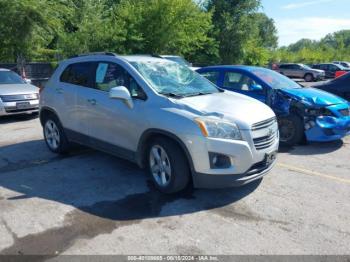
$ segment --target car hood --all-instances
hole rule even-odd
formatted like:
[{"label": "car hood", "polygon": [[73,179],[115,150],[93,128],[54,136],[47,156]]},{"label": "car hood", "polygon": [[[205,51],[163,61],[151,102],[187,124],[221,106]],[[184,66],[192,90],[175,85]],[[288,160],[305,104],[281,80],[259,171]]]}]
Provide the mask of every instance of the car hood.
[{"label": "car hood", "polygon": [[337,96],[327,92],[314,88],[301,88],[299,89],[282,89],[281,91],[285,94],[286,94],[295,99],[300,100],[311,106],[315,106],[322,107],[327,106],[344,103],[348,103],[345,100]]},{"label": "car hood", "polygon": [[37,93],[39,92],[39,88],[29,84],[0,84],[0,95],[11,95],[26,94]]},{"label": "car hood", "polygon": [[253,124],[269,119],[275,116],[274,112],[267,106],[261,102],[246,96],[228,91],[225,92],[201,96],[191,97],[177,100],[178,104],[193,112],[197,115],[203,117],[218,117],[224,120],[231,121],[237,124],[241,130],[245,130],[250,129]]}]

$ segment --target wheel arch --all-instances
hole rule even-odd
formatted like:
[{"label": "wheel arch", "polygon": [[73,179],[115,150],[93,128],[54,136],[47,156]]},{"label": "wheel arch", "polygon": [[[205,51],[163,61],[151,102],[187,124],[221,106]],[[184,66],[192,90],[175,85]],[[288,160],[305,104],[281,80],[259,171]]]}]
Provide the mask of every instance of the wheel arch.
[{"label": "wheel arch", "polygon": [[52,115],[56,116],[59,121],[60,121],[57,113],[55,110],[49,107],[43,107],[40,109],[39,116],[40,122],[42,126],[44,125],[44,121],[47,116],[51,114]]},{"label": "wheel arch", "polygon": [[167,131],[160,129],[148,129],[142,134],[138,144],[136,160],[138,165],[143,168],[146,166],[145,163],[146,152],[148,144],[153,139],[157,137],[164,137],[170,139],[178,144],[184,153],[185,155],[190,168],[192,175],[194,171],[194,167],[192,159],[190,154],[189,151],[184,143],[179,137],[168,131]]}]

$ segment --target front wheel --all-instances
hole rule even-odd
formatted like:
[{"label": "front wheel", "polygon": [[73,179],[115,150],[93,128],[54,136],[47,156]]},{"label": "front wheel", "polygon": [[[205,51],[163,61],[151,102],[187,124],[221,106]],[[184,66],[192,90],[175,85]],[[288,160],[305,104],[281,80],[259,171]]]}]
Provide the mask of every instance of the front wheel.
[{"label": "front wheel", "polygon": [[282,145],[291,146],[293,146],[302,142],[303,141],[304,133],[304,127],[302,119],[298,116],[294,114],[284,117],[280,117],[278,120],[280,135],[280,141]]},{"label": "front wheel", "polygon": [[163,138],[157,138],[150,143],[148,150],[148,167],[152,180],[157,188],[159,190],[164,193],[169,194],[178,192],[184,189],[188,186],[190,179],[190,170],[187,159],[184,153],[178,144],[169,139]]}]

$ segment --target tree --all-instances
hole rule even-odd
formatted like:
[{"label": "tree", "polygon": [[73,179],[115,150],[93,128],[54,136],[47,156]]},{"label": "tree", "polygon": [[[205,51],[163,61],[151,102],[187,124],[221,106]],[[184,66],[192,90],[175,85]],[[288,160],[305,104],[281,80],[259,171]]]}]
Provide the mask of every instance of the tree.
[{"label": "tree", "polygon": [[16,0],[9,1],[5,0],[0,0],[0,11],[1,15],[0,32],[0,60],[16,62],[19,57],[27,56],[31,51],[30,47],[33,40],[33,33],[37,27],[40,27],[47,24],[40,11],[40,2],[27,0],[26,1]]},{"label": "tree", "polygon": [[261,47],[271,50],[277,48],[278,44],[278,38],[277,31],[274,20],[263,13],[256,13],[251,16],[251,22],[256,23],[257,31],[257,36],[254,37],[259,40],[258,41],[258,45]]},{"label": "tree", "polygon": [[256,24],[252,23],[251,16],[253,14],[257,11],[260,5],[260,0],[211,0],[208,5],[208,10],[213,12],[213,22],[215,30],[215,36],[219,44],[219,51],[222,63],[228,64],[241,63],[244,59],[244,50],[246,45],[251,38]]}]

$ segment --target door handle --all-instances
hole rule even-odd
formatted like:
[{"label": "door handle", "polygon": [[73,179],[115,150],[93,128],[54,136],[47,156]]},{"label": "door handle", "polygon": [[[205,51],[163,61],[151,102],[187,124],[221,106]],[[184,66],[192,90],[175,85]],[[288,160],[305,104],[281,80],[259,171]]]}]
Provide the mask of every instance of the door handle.
[{"label": "door handle", "polygon": [[63,94],[63,89],[61,88],[56,88],[56,92],[60,94]]},{"label": "door handle", "polygon": [[96,105],[97,103],[98,102],[94,99],[88,99],[87,101],[92,105]]}]

